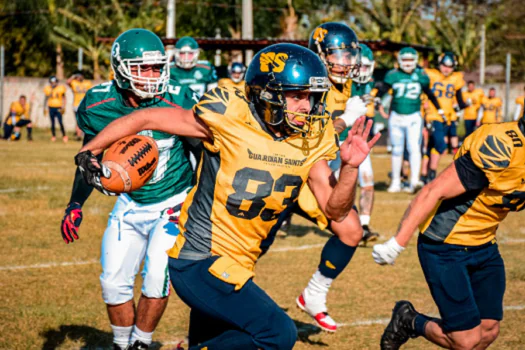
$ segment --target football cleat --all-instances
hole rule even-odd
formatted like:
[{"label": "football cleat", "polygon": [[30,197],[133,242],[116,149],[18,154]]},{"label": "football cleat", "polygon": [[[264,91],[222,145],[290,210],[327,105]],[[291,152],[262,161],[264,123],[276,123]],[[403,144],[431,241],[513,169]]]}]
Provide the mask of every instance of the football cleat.
[{"label": "football cleat", "polygon": [[68,136],[63,136],[62,140],[63,140],[64,143],[67,143],[68,141]]},{"label": "football cleat", "polygon": [[381,350],[397,350],[411,338],[417,337],[414,328],[414,323],[415,319],[418,314],[412,304],[408,301],[397,301],[392,313],[392,317],[381,338],[380,346]]},{"label": "football cleat", "polygon": [[378,239],[379,235],[378,233],[374,232],[371,231],[368,225],[364,225],[362,226],[363,230],[363,236],[361,240],[362,246],[366,247],[367,243],[370,242],[376,241]]},{"label": "football cleat", "polygon": [[148,350],[150,346],[138,340],[136,340],[133,345],[132,344],[129,348],[129,350]]},{"label": "football cleat", "polygon": [[55,142],[56,141],[56,137],[54,135],[51,139],[52,142]]},{"label": "football cleat", "polygon": [[387,190],[388,193],[397,193],[401,192],[401,187],[400,185],[396,185],[392,184],[392,186],[391,184]]},{"label": "football cleat", "polygon": [[296,299],[297,306],[303,311],[313,318],[317,325],[323,330],[330,333],[333,333],[337,331],[337,325],[335,321],[331,318],[327,312],[319,312],[317,313],[309,308],[302,294]]},{"label": "football cleat", "polygon": [[119,345],[115,343],[113,343],[113,350],[129,350],[129,345],[125,347],[124,348]]}]

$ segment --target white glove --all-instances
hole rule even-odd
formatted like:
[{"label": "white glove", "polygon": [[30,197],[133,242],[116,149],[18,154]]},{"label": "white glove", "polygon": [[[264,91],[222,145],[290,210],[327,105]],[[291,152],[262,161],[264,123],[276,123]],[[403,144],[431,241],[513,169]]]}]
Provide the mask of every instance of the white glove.
[{"label": "white glove", "polygon": [[447,122],[447,119],[443,110],[441,108],[440,110],[439,108],[438,113],[442,118],[444,122]]},{"label": "white glove", "polygon": [[346,104],[345,111],[339,118],[343,120],[347,127],[353,125],[356,120],[360,117],[365,114],[367,110],[367,106],[359,96],[354,96],[349,99]]},{"label": "white glove", "polygon": [[378,264],[383,265],[388,264],[393,265],[396,259],[399,255],[405,248],[399,245],[394,236],[385,243],[383,244],[378,244],[374,245],[372,254],[374,261]]}]

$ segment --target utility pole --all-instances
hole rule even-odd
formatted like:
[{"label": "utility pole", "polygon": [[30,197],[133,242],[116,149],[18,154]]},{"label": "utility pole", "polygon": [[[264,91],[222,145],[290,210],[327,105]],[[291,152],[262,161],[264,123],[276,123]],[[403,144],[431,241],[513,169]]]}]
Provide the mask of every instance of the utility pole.
[{"label": "utility pole", "polygon": [[83,67],[83,50],[82,48],[78,48],[78,65],[77,67],[79,71],[82,71]]},{"label": "utility pole", "polygon": [[[175,0],[167,0],[167,12],[166,35],[166,39],[175,39],[176,31],[176,9]],[[166,48],[169,62],[173,56],[174,52],[174,46],[169,44]]]},{"label": "utility pole", "polygon": [[479,81],[480,79],[480,84],[483,85],[485,81],[485,59],[486,39],[486,28],[485,24],[482,25],[481,34],[481,39],[480,60],[480,74]]},{"label": "utility pole", "polygon": [[1,45],[0,48],[0,115],[3,116],[4,94],[4,76],[5,72],[4,68],[5,66],[5,62],[4,57],[5,59],[4,50],[4,45]]},{"label": "utility pole", "polygon": [[[242,0],[242,39],[253,39],[253,11],[252,0]],[[253,50],[245,50],[245,65],[248,66],[251,61],[253,57]]]},{"label": "utility pole", "polygon": [[511,54],[509,51],[506,56],[506,84],[505,105],[505,112],[503,120],[506,121],[508,120],[509,116],[510,93],[511,73]]}]

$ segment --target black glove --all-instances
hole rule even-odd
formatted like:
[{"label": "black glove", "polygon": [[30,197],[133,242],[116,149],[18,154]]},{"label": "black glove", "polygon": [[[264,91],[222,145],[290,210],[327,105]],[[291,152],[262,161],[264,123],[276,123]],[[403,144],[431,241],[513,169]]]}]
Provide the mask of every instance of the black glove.
[{"label": "black glove", "polygon": [[79,203],[73,202],[75,203],[69,203],[65,211],[65,214],[61,224],[61,231],[62,237],[67,244],[74,241],[79,239],[78,233],[79,227],[82,221],[82,209]]},{"label": "black glove", "polygon": [[75,157],[75,163],[78,167],[84,179],[88,185],[92,186],[102,193],[109,196],[115,196],[119,194],[109,191],[104,188],[101,183],[100,178],[102,176],[106,178],[111,178],[111,171],[107,167],[100,163],[96,156],[90,151],[83,151],[85,152],[78,153]]}]

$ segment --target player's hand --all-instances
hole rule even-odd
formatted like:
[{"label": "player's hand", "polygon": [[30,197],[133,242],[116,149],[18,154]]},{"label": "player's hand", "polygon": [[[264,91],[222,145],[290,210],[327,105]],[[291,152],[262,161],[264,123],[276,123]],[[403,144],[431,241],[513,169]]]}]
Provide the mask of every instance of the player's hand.
[{"label": "player's hand", "polygon": [[372,254],[374,261],[378,264],[383,265],[388,264],[393,265],[398,256],[406,249],[398,244],[394,236],[393,237],[383,244],[378,244],[374,245]]},{"label": "player's hand", "polygon": [[438,113],[441,117],[444,122],[447,122],[447,119],[443,110],[441,108],[440,110],[439,108]]},{"label": "player's hand", "polygon": [[69,204],[65,210],[65,214],[63,219],[61,223],[61,231],[62,237],[67,245],[68,244],[71,243],[79,239],[78,232],[83,217],[81,205],[78,203],[74,202]]},{"label": "player's hand", "polygon": [[478,128],[481,126],[481,122],[480,121],[476,121],[475,127]]},{"label": "player's hand", "polygon": [[367,142],[373,123],[372,119],[366,122],[366,117],[361,117],[356,120],[351,130],[349,131],[347,139],[340,145],[340,155],[342,166],[345,164],[357,169],[360,164],[364,161],[370,152],[370,151],[382,134],[377,133],[371,140]]},{"label": "player's hand", "polygon": [[109,196],[115,196],[119,194],[109,191],[104,188],[101,183],[100,177],[111,178],[111,171],[105,166],[99,162],[96,156],[91,152],[90,150],[78,153],[75,157],[75,163],[78,167],[81,172],[83,177],[87,184],[92,186],[102,193]]},{"label": "player's hand", "polygon": [[182,207],[183,203],[181,203],[169,209],[165,213],[169,215],[169,221],[177,225],[178,225],[179,221],[180,211]]},{"label": "player's hand", "polygon": [[365,102],[358,96],[354,96],[349,99],[346,104],[345,111],[339,118],[343,120],[347,127],[353,125],[355,121],[366,113],[367,109]]}]

